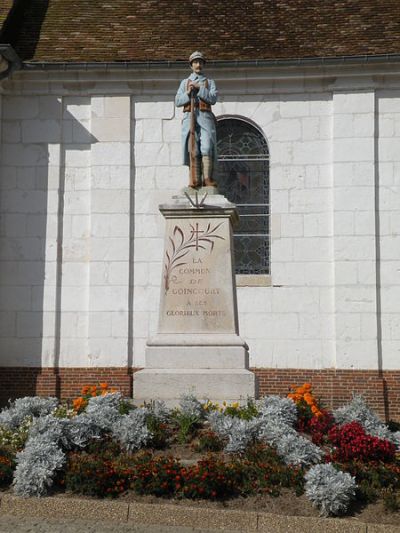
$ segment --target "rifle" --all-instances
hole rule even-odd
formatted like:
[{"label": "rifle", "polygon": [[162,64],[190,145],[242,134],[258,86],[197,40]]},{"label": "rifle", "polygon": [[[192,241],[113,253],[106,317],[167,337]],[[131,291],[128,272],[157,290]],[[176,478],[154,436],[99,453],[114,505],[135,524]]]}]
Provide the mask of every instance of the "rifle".
[{"label": "rifle", "polygon": [[189,142],[190,164],[190,180],[189,187],[197,187],[196,162],[196,152],[195,129],[196,124],[195,111],[195,92],[193,88],[190,94],[191,98],[190,117],[190,137]]}]

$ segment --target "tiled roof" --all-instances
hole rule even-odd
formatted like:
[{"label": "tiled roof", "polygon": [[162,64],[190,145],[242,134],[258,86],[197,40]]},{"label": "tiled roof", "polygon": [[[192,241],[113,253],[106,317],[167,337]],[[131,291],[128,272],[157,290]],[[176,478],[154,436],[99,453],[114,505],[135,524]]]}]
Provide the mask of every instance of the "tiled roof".
[{"label": "tiled roof", "polygon": [[[7,37],[22,59],[26,61],[52,62],[111,61],[185,60],[193,50],[200,49],[212,60],[244,60],[375,54],[400,53],[400,0],[88,0],[37,0],[23,2],[24,8],[13,21]],[[1,0],[3,4],[10,4],[9,0]]]}]

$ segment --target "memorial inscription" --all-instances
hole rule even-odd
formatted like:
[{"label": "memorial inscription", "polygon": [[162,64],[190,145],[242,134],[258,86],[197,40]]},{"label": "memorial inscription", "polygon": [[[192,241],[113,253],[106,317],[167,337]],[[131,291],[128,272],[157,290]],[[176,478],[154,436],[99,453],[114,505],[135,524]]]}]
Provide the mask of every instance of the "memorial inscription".
[{"label": "memorial inscription", "polygon": [[165,252],[163,270],[163,279],[164,293],[161,299],[160,330],[164,332],[183,331],[187,332],[220,331],[234,331],[232,311],[228,309],[230,298],[227,289],[226,276],[232,275],[221,262],[221,252],[224,258],[224,248],[228,254],[230,245],[229,238],[228,221],[211,223],[204,220],[197,221],[188,219],[172,226],[169,235]]}]

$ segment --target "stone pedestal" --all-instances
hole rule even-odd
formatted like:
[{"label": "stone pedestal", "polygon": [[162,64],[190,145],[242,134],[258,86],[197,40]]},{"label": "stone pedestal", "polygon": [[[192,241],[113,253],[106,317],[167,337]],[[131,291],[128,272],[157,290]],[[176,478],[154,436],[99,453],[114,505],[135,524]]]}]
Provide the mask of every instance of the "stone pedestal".
[{"label": "stone pedestal", "polygon": [[160,205],[160,211],[166,219],[166,232],[161,291],[158,334],[147,342],[146,355],[146,368],[136,373],[134,379],[134,397],[137,402],[148,401],[155,398],[162,399],[171,405],[177,404],[183,393],[192,392],[200,399],[210,399],[214,401],[239,401],[255,395],[255,376],[248,369],[248,346],[239,336],[235,280],[233,264],[232,225],[238,221],[235,206],[220,195],[207,196],[203,207],[193,207],[186,197],[175,198],[172,204]]}]

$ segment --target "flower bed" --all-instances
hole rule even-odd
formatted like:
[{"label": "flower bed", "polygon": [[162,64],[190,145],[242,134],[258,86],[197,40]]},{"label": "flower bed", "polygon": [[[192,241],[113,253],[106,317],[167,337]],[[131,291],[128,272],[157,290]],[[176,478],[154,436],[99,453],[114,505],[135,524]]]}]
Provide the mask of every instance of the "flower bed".
[{"label": "flower bed", "polygon": [[217,405],[209,401],[202,402],[190,395],[183,397],[178,408],[171,410],[159,401],[136,408],[131,401],[102,383],[98,386],[87,386],[71,406],[61,405],[55,398],[21,398],[0,412],[0,486],[12,486],[15,493],[22,496],[41,496],[55,490],[98,497],[117,497],[130,491],[137,494],[173,498],[224,500],[238,496],[249,496],[263,493],[276,496],[288,488],[298,495],[305,494],[323,516],[345,514],[353,501],[367,503],[383,496],[387,510],[396,511],[400,504],[400,432],[383,424],[360,397],[355,397],[350,404],[331,413],[323,409],[314,396],[310,384],[294,387],[287,398],[269,396],[256,402],[249,400],[246,405]]}]

